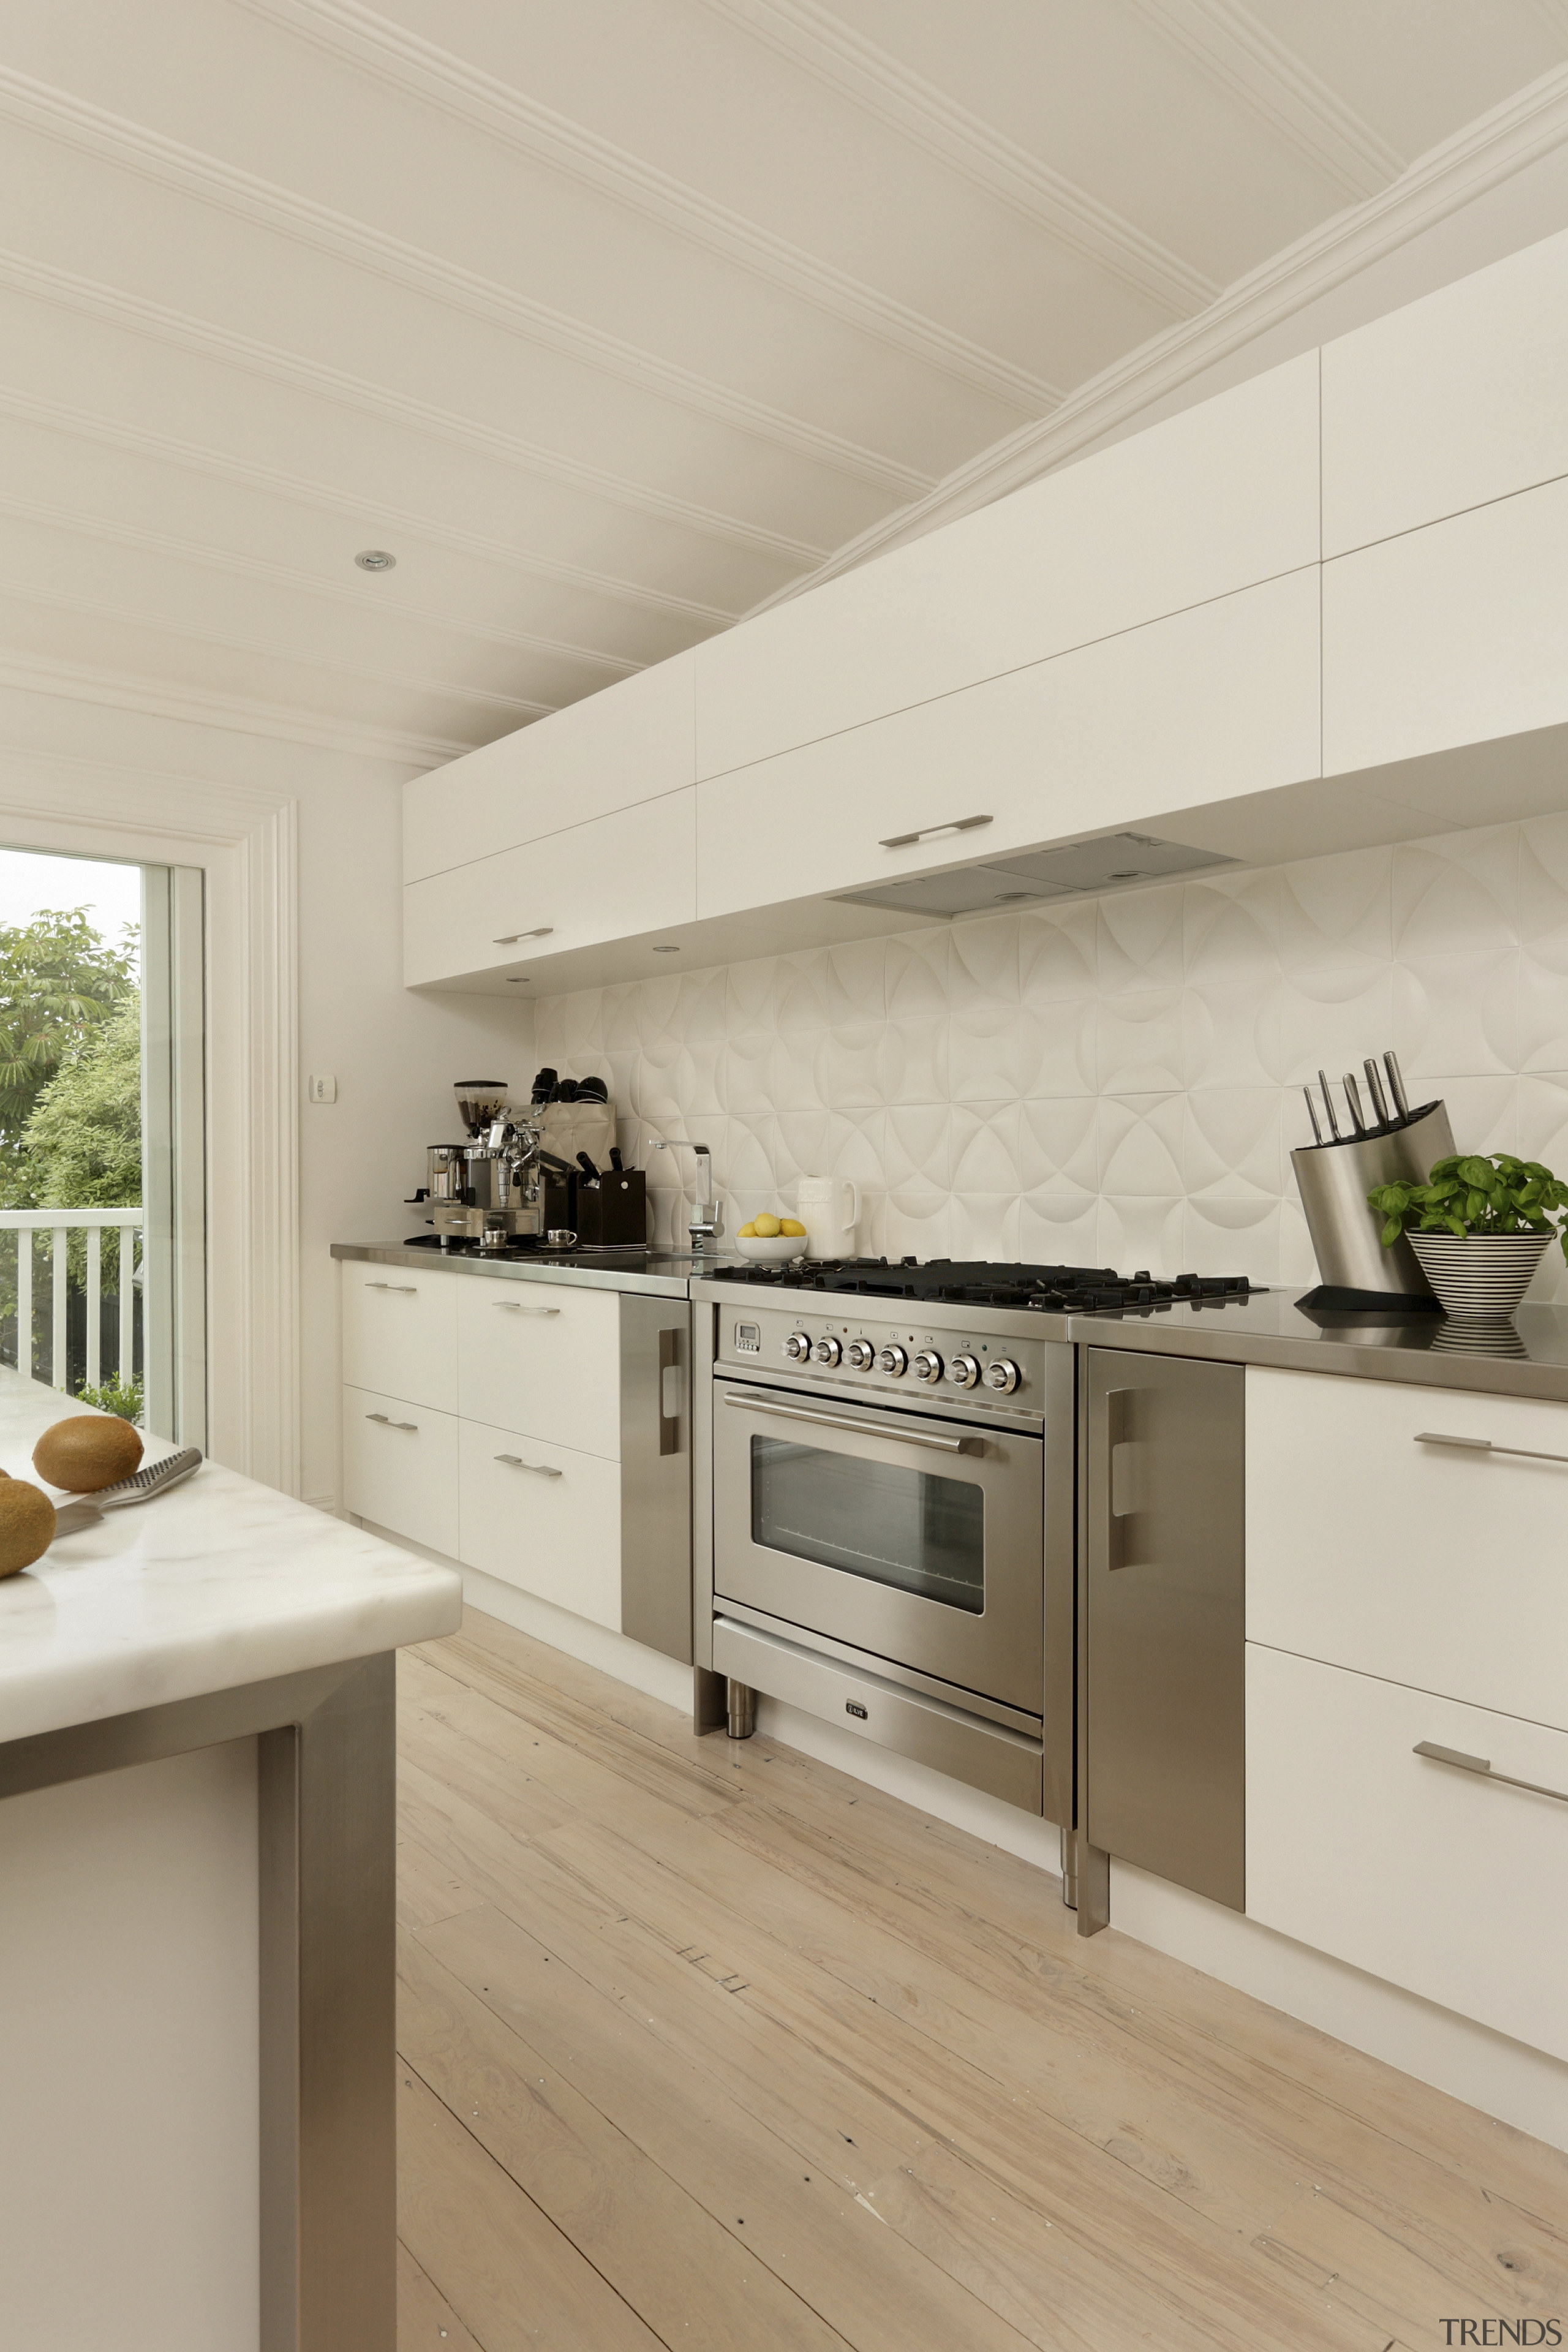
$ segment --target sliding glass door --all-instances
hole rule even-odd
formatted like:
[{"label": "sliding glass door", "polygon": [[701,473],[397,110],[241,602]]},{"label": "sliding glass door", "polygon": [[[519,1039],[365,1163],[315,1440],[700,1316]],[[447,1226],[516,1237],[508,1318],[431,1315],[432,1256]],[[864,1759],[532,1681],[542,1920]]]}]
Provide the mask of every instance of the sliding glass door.
[{"label": "sliding glass door", "polygon": [[0,1360],[25,1376],[139,1422],[155,1433],[205,1446],[205,1360],[203,876],[197,871],[0,849]]}]

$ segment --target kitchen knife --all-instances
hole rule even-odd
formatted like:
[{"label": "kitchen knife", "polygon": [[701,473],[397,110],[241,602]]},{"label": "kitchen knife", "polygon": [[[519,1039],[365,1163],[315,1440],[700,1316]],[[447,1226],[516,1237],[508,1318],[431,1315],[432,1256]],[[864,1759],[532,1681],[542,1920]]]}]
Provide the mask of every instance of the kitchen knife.
[{"label": "kitchen knife", "polygon": [[1370,1097],[1379,1125],[1385,1129],[1390,1123],[1390,1116],[1375,1059],[1369,1057],[1363,1062]]},{"label": "kitchen knife", "polygon": [[609,1155],[612,1171],[617,1174],[625,1172],[623,1157],[619,1147],[612,1145]]},{"label": "kitchen knife", "polygon": [[601,1172],[596,1164],[585,1151],[580,1150],[576,1155],[577,1165],[590,1182],[597,1183],[600,1179]]},{"label": "kitchen knife", "polygon": [[1303,1093],[1312,1127],[1315,1145],[1321,1147],[1324,1139],[1315,1104],[1309,1087],[1303,1087]]},{"label": "kitchen knife", "polygon": [[1343,1140],[1325,1072],[1320,1067],[1319,1077],[1326,1112],[1332,1137],[1335,1141]]},{"label": "kitchen knife", "polygon": [[1397,1057],[1393,1048],[1384,1053],[1384,1058],[1388,1076],[1390,1090],[1402,1123],[1408,1121],[1410,1114],[1408,1101]]},{"label": "kitchen knife", "polygon": [[1363,1116],[1358,1087],[1353,1074],[1348,1072],[1343,1075],[1342,1082],[1349,1113],[1358,1138],[1363,1138],[1367,1130]]},{"label": "kitchen knife", "polygon": [[558,1173],[569,1176],[575,1172],[572,1167],[566,1160],[552,1153],[542,1149],[538,1156],[542,1164]]}]

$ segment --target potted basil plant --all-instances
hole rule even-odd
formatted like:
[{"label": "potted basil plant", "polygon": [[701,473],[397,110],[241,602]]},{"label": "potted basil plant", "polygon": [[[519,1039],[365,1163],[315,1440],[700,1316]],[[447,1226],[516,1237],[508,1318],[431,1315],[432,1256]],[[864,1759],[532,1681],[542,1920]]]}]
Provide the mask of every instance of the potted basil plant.
[{"label": "potted basil plant", "polygon": [[1385,1216],[1381,1239],[1385,1249],[1405,1234],[1440,1304],[1450,1318],[1505,1319],[1518,1307],[1544,1254],[1555,1235],[1568,1257],[1568,1186],[1542,1164],[1500,1154],[1448,1156],[1434,1163],[1427,1182],[1395,1181],[1374,1188],[1366,1195],[1370,1205]]}]

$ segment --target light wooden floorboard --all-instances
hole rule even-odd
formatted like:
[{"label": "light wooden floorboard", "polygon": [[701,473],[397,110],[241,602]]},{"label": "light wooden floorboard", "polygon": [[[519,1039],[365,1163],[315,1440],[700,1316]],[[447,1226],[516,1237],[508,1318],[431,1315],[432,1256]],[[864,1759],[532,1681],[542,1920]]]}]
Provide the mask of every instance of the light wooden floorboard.
[{"label": "light wooden floorboard", "polygon": [[1415,2352],[1452,2315],[1546,2318],[1568,2312],[1568,2158],[1115,1933],[1080,1942],[1052,1881],[1016,1859],[773,1742],[697,1739],[680,1714],[473,1612],[460,1634],[405,1655],[400,1671],[403,2219],[407,2266],[398,2352],[447,2339],[454,2352],[542,2343],[576,2352],[642,2344],[787,2352],[1006,2352],[1028,2345],[1052,2352]]}]

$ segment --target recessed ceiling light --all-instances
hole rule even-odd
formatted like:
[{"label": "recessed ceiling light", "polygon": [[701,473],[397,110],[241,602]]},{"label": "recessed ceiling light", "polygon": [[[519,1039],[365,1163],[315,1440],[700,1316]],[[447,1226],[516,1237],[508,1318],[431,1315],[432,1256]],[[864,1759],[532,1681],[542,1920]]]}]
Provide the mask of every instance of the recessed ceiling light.
[{"label": "recessed ceiling light", "polygon": [[672,944],[668,945],[657,945],[652,948],[652,952],[665,955],[676,953],[680,951],[679,946]]},{"label": "recessed ceiling light", "polygon": [[378,549],[367,549],[357,553],[353,559],[357,566],[368,572],[380,572],[388,571],[395,567],[396,557],[388,551]]}]

